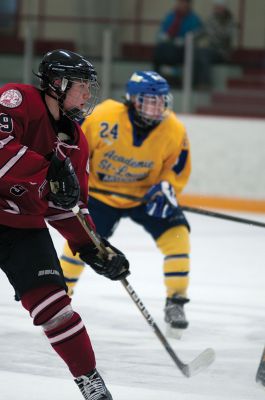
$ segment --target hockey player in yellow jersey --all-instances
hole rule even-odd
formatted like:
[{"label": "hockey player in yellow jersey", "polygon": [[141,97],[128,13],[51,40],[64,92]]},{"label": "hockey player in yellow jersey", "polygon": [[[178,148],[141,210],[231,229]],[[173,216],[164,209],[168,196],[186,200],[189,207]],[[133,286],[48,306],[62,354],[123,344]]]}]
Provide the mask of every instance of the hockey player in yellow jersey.
[{"label": "hockey player in yellow jersey", "polygon": [[[137,71],[130,77],[126,89],[126,99],[124,103],[109,99],[98,105],[91,116],[83,122],[82,127],[88,141],[90,150],[90,188],[89,209],[100,235],[107,238],[111,236],[121,218],[128,217],[142,226],[152,237],[164,257],[163,268],[166,291],[166,299],[164,311],[169,335],[179,337],[182,330],[187,328],[188,324],[184,310],[184,306],[189,300],[187,296],[190,262],[189,225],[178,203],[178,196],[187,184],[191,169],[190,147],[185,128],[182,123],[171,109],[172,98],[167,81],[156,72],[148,71]],[[77,256],[74,257],[66,243],[61,260],[61,264],[71,293],[85,265]],[[130,195],[146,199],[143,203],[130,199]],[[111,192],[121,194],[113,196]]]}]

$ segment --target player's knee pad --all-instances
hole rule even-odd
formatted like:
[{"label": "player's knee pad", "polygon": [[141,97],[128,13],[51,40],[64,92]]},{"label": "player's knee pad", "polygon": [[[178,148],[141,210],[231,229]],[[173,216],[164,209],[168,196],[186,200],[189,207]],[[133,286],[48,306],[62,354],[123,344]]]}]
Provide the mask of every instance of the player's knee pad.
[{"label": "player's knee pad", "polygon": [[37,326],[42,326],[46,329],[51,329],[59,324],[66,319],[71,317],[73,313],[71,305],[70,306],[71,300],[64,289],[56,285],[51,285],[49,284],[44,286],[37,288],[32,289],[27,292],[21,297],[21,301],[24,308],[28,310],[30,314],[33,319],[33,324]]},{"label": "player's knee pad", "polygon": [[164,256],[164,263],[163,267],[164,271],[164,279],[167,290],[168,297],[171,297],[175,293],[186,296],[187,289],[189,282],[190,258],[189,260],[190,252],[190,247],[189,232],[186,226],[183,225],[171,228],[162,234],[156,241],[158,247]]},{"label": "player's knee pad", "polygon": [[84,269],[84,263],[79,257],[76,253],[75,257],[69,247],[67,241],[64,246],[63,253],[60,258],[60,261],[63,272],[65,279],[67,285],[69,290],[69,295],[71,295],[73,291],[73,289],[77,282],[80,276]]}]

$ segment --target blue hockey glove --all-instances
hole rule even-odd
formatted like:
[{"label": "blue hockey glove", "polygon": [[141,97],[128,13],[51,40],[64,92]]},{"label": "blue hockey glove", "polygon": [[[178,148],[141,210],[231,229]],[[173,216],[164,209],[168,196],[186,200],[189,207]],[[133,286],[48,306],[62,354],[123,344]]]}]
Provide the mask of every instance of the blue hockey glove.
[{"label": "blue hockey glove", "polygon": [[146,209],[147,214],[154,217],[161,218],[167,218],[173,215],[178,205],[174,188],[172,186],[169,182],[165,181],[161,181],[159,184],[153,185],[147,193],[146,192],[145,199],[147,200]]}]

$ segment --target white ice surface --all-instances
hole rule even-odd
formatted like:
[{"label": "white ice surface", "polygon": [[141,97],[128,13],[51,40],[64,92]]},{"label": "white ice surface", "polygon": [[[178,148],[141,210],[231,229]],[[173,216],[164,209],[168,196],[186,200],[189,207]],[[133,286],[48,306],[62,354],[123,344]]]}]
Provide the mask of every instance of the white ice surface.
[{"label": "white ice surface", "polygon": [[[107,280],[87,268],[77,287],[72,303],[85,322],[95,349],[97,365],[115,400],[261,400],[265,398],[265,393],[255,382],[255,375],[265,341],[265,260],[265,229],[198,215],[188,214],[192,228],[191,279],[189,293],[191,301],[185,308],[191,325],[181,340],[168,339],[177,354],[184,362],[188,362],[209,346],[216,350],[216,361],[207,370],[192,378],[183,377],[120,283]],[[82,398],[65,365],[53,352],[39,328],[34,327],[26,312],[19,303],[13,301],[13,292],[4,274],[0,271],[0,400],[77,400]],[[132,274],[128,279],[159,327],[164,333],[163,311],[165,292],[162,282],[162,257],[149,237],[142,228],[127,220],[123,220],[111,242],[125,251],[131,263]],[[61,251],[63,240],[56,232],[51,230],[57,249]],[[241,215],[240,216],[265,221],[265,216]]]}]

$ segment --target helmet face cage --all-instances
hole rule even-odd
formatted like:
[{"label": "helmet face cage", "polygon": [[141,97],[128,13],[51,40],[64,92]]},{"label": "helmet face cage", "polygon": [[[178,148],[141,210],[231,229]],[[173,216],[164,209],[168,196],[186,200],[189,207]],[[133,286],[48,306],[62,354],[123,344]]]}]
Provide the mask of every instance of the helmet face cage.
[{"label": "helmet face cage", "polygon": [[155,95],[141,93],[131,97],[131,100],[134,106],[136,112],[141,121],[143,121],[145,125],[153,125],[158,123],[162,121],[166,116],[169,109],[172,108],[172,94],[162,95]]},{"label": "helmet face cage", "polygon": [[[65,77],[60,81],[59,87],[55,84],[52,85],[55,87],[57,94],[60,90],[60,95],[58,95],[58,105],[63,114],[67,116],[72,120],[79,120],[86,117],[91,114],[94,108],[98,101],[99,86],[97,81],[90,81],[86,79],[71,77],[71,80]],[[85,101],[83,101],[83,105],[81,109],[76,106],[76,105],[80,100],[81,95],[82,97],[82,90],[81,88],[74,91],[69,91],[75,83],[84,84],[87,88],[89,95],[88,99]],[[71,106],[66,108],[66,101],[72,103],[72,108]]]},{"label": "helmet face cage", "polygon": [[[43,91],[49,94],[55,93],[57,97],[59,109],[72,120],[83,118],[90,114],[93,110],[97,102],[99,86],[97,80],[97,75],[93,66],[90,62],[80,55],[67,50],[54,50],[54,51],[47,53],[40,64],[39,71],[37,75],[40,79],[40,85]],[[89,97],[81,109],[74,105],[74,98],[72,95],[73,109],[69,108],[65,109],[64,105],[68,90],[72,87],[75,82],[88,84],[89,90]]]}]

